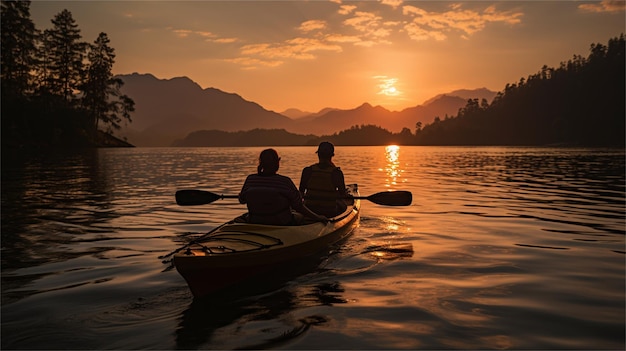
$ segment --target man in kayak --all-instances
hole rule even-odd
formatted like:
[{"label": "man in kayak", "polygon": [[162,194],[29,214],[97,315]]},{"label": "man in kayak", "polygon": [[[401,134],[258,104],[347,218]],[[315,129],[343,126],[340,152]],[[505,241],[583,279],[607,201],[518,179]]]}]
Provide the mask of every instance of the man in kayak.
[{"label": "man in kayak", "polygon": [[331,142],[324,141],[319,144],[317,152],[319,162],[303,169],[301,177],[299,190],[305,198],[305,205],[312,210],[329,217],[335,216],[343,212],[346,208],[345,202],[340,200],[347,197],[344,175],[340,168],[336,166],[332,161],[334,154],[334,146]]},{"label": "man in kayak", "polygon": [[239,195],[239,202],[248,206],[248,222],[257,224],[288,225],[298,224],[299,220],[292,212],[291,208],[302,215],[317,221],[328,222],[327,218],[312,211],[304,205],[302,197],[292,180],[288,177],[277,174],[280,158],[274,149],[266,149],[261,152],[256,174],[250,174],[246,179]]}]

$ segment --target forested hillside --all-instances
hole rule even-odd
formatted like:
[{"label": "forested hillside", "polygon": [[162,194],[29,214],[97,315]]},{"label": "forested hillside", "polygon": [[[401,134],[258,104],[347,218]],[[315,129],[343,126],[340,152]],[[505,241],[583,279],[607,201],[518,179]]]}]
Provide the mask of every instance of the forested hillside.
[{"label": "forested hillside", "polygon": [[608,45],[592,44],[588,58],[576,56],[556,68],[544,66],[539,72],[513,84],[507,84],[504,91],[498,93],[491,104],[484,101],[472,100],[452,118],[436,121],[417,131],[415,144],[424,145],[549,145],[624,146],[625,142],[625,40],[623,35],[609,40]]},{"label": "forested hillside", "polygon": [[1,83],[2,145],[4,151],[15,147],[98,146],[131,146],[127,143],[112,137],[112,131],[118,129],[122,123],[130,121],[130,114],[134,108],[134,101],[119,92],[123,82],[112,75],[112,68],[116,57],[106,33],[100,33],[93,43],[82,42],[79,28],[69,11],[63,10],[52,19],[52,28],[41,31],[36,28],[30,17],[30,1],[3,1],[1,13]]}]

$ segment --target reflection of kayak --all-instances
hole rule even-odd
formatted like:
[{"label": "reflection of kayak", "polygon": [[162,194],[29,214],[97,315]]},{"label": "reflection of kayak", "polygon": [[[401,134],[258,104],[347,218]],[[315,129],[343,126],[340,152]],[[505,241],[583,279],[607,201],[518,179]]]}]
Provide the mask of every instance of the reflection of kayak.
[{"label": "reflection of kayak", "polygon": [[[349,236],[358,224],[360,205],[360,200],[346,200],[348,204],[346,211],[330,220],[327,224],[317,222],[293,226],[281,226],[250,224],[236,219],[220,226],[189,244],[173,256],[174,264],[179,273],[184,277],[195,298],[199,297],[243,281],[263,273],[272,274],[271,269],[297,263],[297,261],[325,253],[333,244]],[[359,196],[357,185],[349,185],[348,190],[350,195]]]}]

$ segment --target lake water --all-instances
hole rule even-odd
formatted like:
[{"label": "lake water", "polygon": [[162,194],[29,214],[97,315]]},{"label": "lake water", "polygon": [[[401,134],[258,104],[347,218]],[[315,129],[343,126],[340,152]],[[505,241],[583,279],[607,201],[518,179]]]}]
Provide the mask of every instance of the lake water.
[{"label": "lake water", "polygon": [[[259,295],[243,291],[194,302],[183,278],[160,258],[190,239],[244,212],[244,207],[230,198],[204,206],[178,207],[173,197],[176,189],[202,189],[225,194],[237,194],[246,175],[255,171],[260,148],[144,148],[87,150],[74,153],[2,156],[2,349],[232,349],[236,348],[317,349],[621,349],[625,346],[625,150],[570,148],[527,148],[379,147],[337,147],[335,160],[345,173],[347,183],[358,183],[363,196],[386,190],[410,190],[415,201],[410,207],[385,207],[363,200],[360,225],[351,237],[321,262],[319,268],[287,280],[273,290]],[[301,168],[316,161],[315,147],[278,147],[282,159],[280,172],[298,183]]]}]

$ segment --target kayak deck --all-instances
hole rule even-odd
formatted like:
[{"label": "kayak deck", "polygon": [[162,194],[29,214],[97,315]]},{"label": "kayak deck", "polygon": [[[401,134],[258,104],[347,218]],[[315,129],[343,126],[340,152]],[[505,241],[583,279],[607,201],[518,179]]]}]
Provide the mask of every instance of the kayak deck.
[{"label": "kayak deck", "polygon": [[243,252],[266,249],[274,246],[283,245],[283,242],[278,238],[258,233],[238,231],[221,231],[220,233],[209,237],[202,242],[197,242],[193,244],[185,251],[185,255],[190,255],[201,256]]}]

